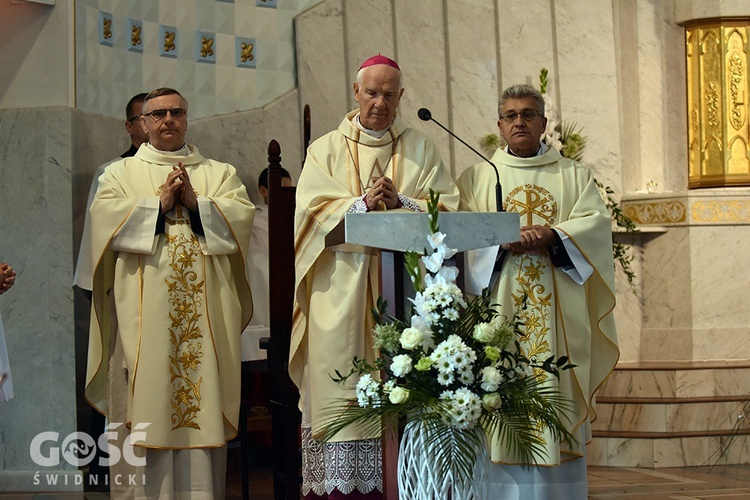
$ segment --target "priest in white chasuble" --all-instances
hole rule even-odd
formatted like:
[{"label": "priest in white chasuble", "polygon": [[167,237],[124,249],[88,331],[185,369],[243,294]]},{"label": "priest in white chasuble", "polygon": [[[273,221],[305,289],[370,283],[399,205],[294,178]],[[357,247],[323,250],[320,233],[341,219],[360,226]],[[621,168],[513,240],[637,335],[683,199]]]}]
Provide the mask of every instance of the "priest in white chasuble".
[{"label": "priest in white chasuble", "polygon": [[240,334],[252,315],[252,302],[244,264],[255,210],[233,166],[203,157],[195,146],[185,143],[188,103],[175,89],[157,89],[145,98],[140,124],[148,130],[149,142],[141,146],[135,156],[114,162],[104,170],[90,212],[94,277],[86,390],[86,399],[103,414],[107,415],[107,366],[114,335],[121,337],[128,377],[127,401],[127,422],[135,446],[142,448],[136,476],[136,498],[224,498],[226,471],[226,442],[237,435],[240,399]]},{"label": "priest in white chasuble", "polygon": [[[521,345],[528,357],[543,361],[550,356],[567,356],[575,368],[561,372],[560,380],[548,375],[547,383],[561,392],[572,404],[568,429],[577,439],[577,443],[560,443],[543,434],[545,454],[537,467],[524,467],[490,438],[493,498],[544,499],[587,499],[585,444],[591,440],[590,424],[596,417],[595,393],[614,368],[619,356],[613,313],[615,305],[614,272],[610,214],[597,188],[591,171],[581,164],[563,157],[540,141],[547,122],[542,95],[530,85],[516,85],[505,90],[500,98],[498,127],[508,147],[498,149],[491,160],[498,168],[503,194],[502,202],[506,211],[519,213],[521,220],[521,241],[501,246],[483,268],[472,268],[472,273],[483,275],[502,314],[509,318],[519,309],[524,332]],[[495,194],[496,174],[487,162],[469,168],[458,179],[462,210],[488,212],[497,211]]]},{"label": "priest in white chasuble", "polygon": [[297,188],[295,228],[296,276],[295,309],[289,368],[291,378],[300,389],[302,418],[303,480],[302,492],[305,498],[382,498],[382,484],[380,436],[359,435],[354,428],[336,434],[333,441],[322,443],[317,440],[325,411],[342,398],[354,398],[354,388],[336,385],[331,379],[336,370],[347,373],[354,357],[374,361],[371,308],[376,302],[379,292],[378,257],[325,250],[325,235],[339,223],[346,213],[399,210],[425,211],[430,188],[441,194],[442,210],[456,210],[459,202],[458,191],[433,142],[421,133],[407,126],[396,114],[404,90],[400,68],[396,62],[378,54],[366,60],[359,69],[353,88],[358,108],[345,116],[338,128],[315,141],[309,148]]}]

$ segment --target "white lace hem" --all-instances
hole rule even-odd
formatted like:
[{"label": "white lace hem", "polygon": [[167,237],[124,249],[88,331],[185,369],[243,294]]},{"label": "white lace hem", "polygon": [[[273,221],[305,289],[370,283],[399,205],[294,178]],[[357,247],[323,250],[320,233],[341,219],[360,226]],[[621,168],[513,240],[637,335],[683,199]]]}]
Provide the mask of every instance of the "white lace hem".
[{"label": "white lace hem", "polygon": [[382,492],[382,484],[381,439],[323,443],[312,438],[311,427],[302,426],[302,494],[306,495],[312,492],[317,495],[330,494],[335,489],[344,494],[349,494],[356,490],[364,494],[377,490]]}]

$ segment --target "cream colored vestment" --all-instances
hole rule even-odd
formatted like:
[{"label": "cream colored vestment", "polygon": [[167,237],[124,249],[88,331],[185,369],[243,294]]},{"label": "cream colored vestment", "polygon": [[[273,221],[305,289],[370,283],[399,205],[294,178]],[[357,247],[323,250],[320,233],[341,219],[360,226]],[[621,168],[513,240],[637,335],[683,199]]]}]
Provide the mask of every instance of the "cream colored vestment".
[{"label": "cream colored vestment", "polygon": [[[445,210],[455,210],[458,205],[458,191],[433,142],[421,133],[406,127],[398,117],[382,138],[376,139],[353,126],[350,120],[357,114],[355,110],[344,118],[338,128],[317,140],[310,146],[297,188],[295,230],[296,299],[289,368],[291,378],[301,390],[300,407],[303,413],[303,425],[312,425],[313,437],[320,429],[323,414],[337,399],[354,397],[353,388],[336,385],[329,377],[337,371],[348,373],[354,356],[373,361],[371,308],[379,295],[378,259],[370,255],[336,252],[325,249],[325,236],[344,216],[356,200],[364,195],[369,187],[371,178],[385,175],[392,179],[399,193],[416,203],[421,210],[425,210],[430,188],[441,194],[440,201]],[[360,435],[353,429],[346,429],[335,436],[335,442],[374,437]]]},{"label": "cream colored vestment", "polygon": [[[500,275],[492,290],[492,300],[499,304],[501,313],[510,318],[526,296],[526,310],[520,312],[528,333],[522,344],[526,354],[542,361],[550,355],[567,356],[576,367],[562,373],[558,388],[574,404],[568,429],[579,437],[582,431],[587,442],[591,438],[588,423],[596,418],[595,393],[613,369],[619,356],[613,313],[615,298],[610,214],[603,201],[590,171],[579,163],[563,158],[554,148],[539,156],[519,159],[498,148],[492,160],[498,168],[503,192],[503,204],[507,212],[521,213],[521,225],[544,225],[555,229],[570,239],[593,269],[593,274],[580,286],[562,270],[553,266],[546,251],[539,254],[523,253],[509,253],[502,264]],[[489,164],[481,163],[466,170],[457,181],[462,196],[461,211],[495,211],[495,173]],[[546,458],[539,463],[554,465],[565,459],[581,456],[583,443],[570,447],[547,439]],[[516,458],[508,456],[495,441],[492,445],[492,461],[514,463]],[[556,385],[555,377],[548,377],[549,384]]]},{"label": "cream colored vestment", "polygon": [[[186,156],[162,153],[149,146],[140,148],[136,156],[116,161],[104,169],[90,212],[94,277],[86,390],[86,399],[102,413],[107,414],[107,363],[113,313],[116,317],[129,374],[128,423],[133,431],[143,429],[145,437],[133,444],[146,447],[173,449],[219,447],[237,434],[240,398],[240,333],[252,315],[252,301],[243,265],[251,231],[254,208],[233,166],[204,158],[193,145]],[[204,236],[193,234],[188,210],[177,204],[166,216],[165,233],[155,235],[161,187],[172,167],[180,162],[185,166],[197,196]],[[107,294],[113,294],[116,312],[107,307]]]}]

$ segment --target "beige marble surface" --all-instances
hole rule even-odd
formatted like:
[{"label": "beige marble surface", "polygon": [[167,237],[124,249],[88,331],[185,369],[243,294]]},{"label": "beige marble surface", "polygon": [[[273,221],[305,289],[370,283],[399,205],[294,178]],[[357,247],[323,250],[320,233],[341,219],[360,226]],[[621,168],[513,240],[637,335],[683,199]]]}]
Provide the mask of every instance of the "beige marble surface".
[{"label": "beige marble surface", "polygon": [[675,19],[677,23],[682,23],[694,20],[706,19],[724,17],[747,17],[748,13],[748,6],[746,0],[717,0],[709,2],[701,0],[674,0],[675,10]]}]

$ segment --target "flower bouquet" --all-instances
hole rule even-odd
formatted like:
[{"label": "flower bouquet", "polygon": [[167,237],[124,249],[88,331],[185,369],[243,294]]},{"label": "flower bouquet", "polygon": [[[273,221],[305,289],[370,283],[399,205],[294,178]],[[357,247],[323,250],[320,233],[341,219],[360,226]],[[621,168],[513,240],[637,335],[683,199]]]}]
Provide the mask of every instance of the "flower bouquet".
[{"label": "flower bouquet", "polygon": [[336,371],[333,380],[341,384],[356,376],[356,397],[330,409],[322,439],[330,439],[343,428],[354,425],[376,436],[381,428],[394,429],[404,425],[420,428],[437,474],[461,481],[470,478],[479,461],[486,461],[486,435],[498,440],[514,457],[526,463],[534,463],[542,452],[542,433],[546,428],[557,440],[575,441],[563,425],[570,403],[555,390],[544,385],[547,374],[559,377],[559,371],[571,368],[566,357],[545,359],[527,358],[518,343],[523,333],[517,318],[502,318],[490,303],[489,290],[476,297],[466,297],[456,284],[458,269],[445,263],[456,253],[445,245],[445,235],[438,230],[438,194],[431,191],[428,209],[430,225],[427,240],[431,249],[421,254],[410,252],[405,255],[406,267],[414,287],[413,314],[408,322],[385,314],[386,304],[380,299],[372,312],[375,320],[374,337],[379,356],[372,364],[356,357],[348,374]]}]

